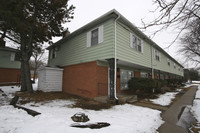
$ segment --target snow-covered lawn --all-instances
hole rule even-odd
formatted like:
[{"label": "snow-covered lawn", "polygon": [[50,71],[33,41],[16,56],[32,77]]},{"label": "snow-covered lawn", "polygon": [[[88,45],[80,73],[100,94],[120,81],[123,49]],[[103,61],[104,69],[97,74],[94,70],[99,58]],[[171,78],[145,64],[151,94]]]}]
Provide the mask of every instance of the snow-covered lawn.
[{"label": "snow-covered lawn", "polygon": [[[98,111],[90,110],[86,110],[79,108],[71,108],[70,105],[74,104],[75,101],[67,100],[56,100],[43,103],[29,103],[22,106],[27,107],[43,114],[33,117],[29,115],[23,110],[14,108],[13,106],[8,105],[14,91],[19,90],[19,88],[15,87],[14,88],[8,87],[0,87],[5,93],[6,93],[7,97],[3,96],[0,92],[1,101],[0,102],[0,133],[61,133],[67,133],[65,132],[74,133],[101,133],[99,132],[108,133],[112,132],[119,133],[123,133],[121,132],[128,133],[155,133],[158,128],[163,122],[160,116],[161,112],[157,110],[136,106],[128,104],[122,105],[118,105],[111,108]],[[111,126],[99,129],[79,128],[70,127],[71,124],[74,123],[71,118],[76,112],[82,112],[89,116],[90,121],[87,123],[100,122],[107,122],[111,124]]]},{"label": "snow-covered lawn", "polygon": [[155,104],[158,104],[163,106],[167,106],[170,105],[171,102],[175,97],[178,92],[166,92],[165,94],[159,95],[159,98],[155,99],[151,99],[149,100]]}]

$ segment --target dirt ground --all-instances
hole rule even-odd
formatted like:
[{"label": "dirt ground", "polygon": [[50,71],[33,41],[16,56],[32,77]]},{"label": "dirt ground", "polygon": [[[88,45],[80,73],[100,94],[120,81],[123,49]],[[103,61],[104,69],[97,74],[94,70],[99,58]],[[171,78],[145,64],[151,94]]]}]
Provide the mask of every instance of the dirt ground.
[{"label": "dirt ground", "polygon": [[[106,103],[108,104],[95,101],[94,100],[81,97],[65,93],[61,92],[47,92],[37,91],[33,93],[21,92],[17,92],[16,95],[18,95],[20,97],[19,104],[25,104],[31,102],[42,102],[54,100],[59,100],[57,99],[64,100],[72,100],[76,101],[74,105],[71,106],[73,107],[77,107],[85,109],[99,110],[104,109],[108,109],[115,105]],[[143,99],[141,99],[137,102],[132,105],[146,107],[159,110],[163,112],[167,110],[170,107],[168,106],[163,106],[154,104],[147,98]],[[171,104],[172,104],[180,98],[186,91],[190,89],[191,88],[181,88],[182,90],[183,91],[179,92],[173,100]]]},{"label": "dirt ground", "polygon": [[72,100],[76,101],[74,105],[70,106],[73,107],[77,107],[85,109],[99,110],[104,109],[108,109],[112,107],[114,105],[102,103],[95,101],[91,99],[83,98],[78,96],[72,95],[66,93],[60,92],[47,92],[37,91],[33,93],[21,92],[19,92],[15,95],[18,95],[20,97],[19,104],[25,104],[31,102],[37,102],[35,103],[48,101],[55,100]]}]

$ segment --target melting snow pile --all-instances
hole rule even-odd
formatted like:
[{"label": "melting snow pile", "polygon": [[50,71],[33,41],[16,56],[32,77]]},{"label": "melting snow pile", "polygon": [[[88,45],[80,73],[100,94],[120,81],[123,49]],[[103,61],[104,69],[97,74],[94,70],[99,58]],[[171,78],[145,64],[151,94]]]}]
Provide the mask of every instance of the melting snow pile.
[{"label": "melting snow pile", "polygon": [[172,98],[173,100],[178,92],[167,92],[167,93],[160,95],[159,98],[155,99],[151,99],[149,100],[156,104],[163,105],[161,106],[166,106],[170,105],[170,104],[172,100]]},{"label": "melting snow pile", "polygon": [[193,104],[192,111],[194,115],[198,122],[200,122],[200,86],[199,84],[198,89],[196,93],[195,100],[194,98]]}]

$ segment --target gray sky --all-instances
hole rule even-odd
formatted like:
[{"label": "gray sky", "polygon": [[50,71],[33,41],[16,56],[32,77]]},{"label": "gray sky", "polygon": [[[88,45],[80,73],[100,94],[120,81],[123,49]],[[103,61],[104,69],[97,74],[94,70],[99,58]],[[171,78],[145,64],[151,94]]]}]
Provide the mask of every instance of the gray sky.
[{"label": "gray sky", "polygon": [[[83,26],[88,23],[104,14],[113,9],[115,9],[119,12],[137,27],[141,27],[142,23],[141,19],[144,19],[145,22],[148,22],[152,20],[156,17],[157,13],[151,13],[150,11],[154,11],[156,7],[157,6],[153,4],[152,0],[123,0],[125,1],[117,0],[69,0],[69,5],[73,4],[76,7],[74,13],[74,19],[69,23],[65,24],[65,27],[68,27],[70,32],[72,32]],[[174,39],[176,35],[175,34],[174,29],[170,30],[166,31],[164,31],[157,34],[152,38],[151,39],[155,42],[162,48],[166,48]],[[168,49],[163,49],[167,52],[174,58],[178,60],[180,63],[183,62],[180,55],[176,52],[178,49],[178,45],[179,41],[176,41],[178,42],[174,44]],[[152,28],[147,31],[143,32],[148,36],[152,35],[151,34],[155,29],[152,29]]]}]

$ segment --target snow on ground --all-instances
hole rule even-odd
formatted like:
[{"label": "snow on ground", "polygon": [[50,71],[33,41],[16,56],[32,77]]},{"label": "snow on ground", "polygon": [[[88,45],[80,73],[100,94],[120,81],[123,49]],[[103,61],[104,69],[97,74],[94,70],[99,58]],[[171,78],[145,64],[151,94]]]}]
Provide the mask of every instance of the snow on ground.
[{"label": "snow on ground", "polygon": [[192,83],[195,83],[200,84],[200,81],[192,81]]},{"label": "snow on ground", "polygon": [[200,122],[200,86],[199,84],[198,89],[196,93],[195,98],[193,102],[193,106],[191,110],[198,122]]},{"label": "snow on ground", "polygon": [[160,104],[158,105],[166,106],[170,105],[171,102],[175,97],[178,92],[166,92],[165,94],[159,95],[159,98],[155,99],[150,99],[150,101],[151,101],[155,104]]},{"label": "snow on ground", "polygon": [[[29,103],[22,106],[27,107],[43,114],[33,117],[29,115],[23,110],[14,108],[13,106],[9,105],[8,99],[2,98],[0,102],[0,133],[56,133],[54,132],[63,133],[69,132],[78,133],[98,133],[102,132],[107,133],[113,132],[118,133],[126,132],[124,133],[155,133],[158,128],[163,122],[160,116],[161,112],[157,110],[136,106],[128,104],[115,106],[110,109],[106,109],[98,111],[90,110],[84,110],[80,108],[71,108],[70,105],[74,104],[75,101],[65,100],[55,100],[43,103]],[[100,122],[107,122],[111,124],[111,126],[100,129],[78,128],[70,127],[70,125],[74,123],[71,118],[76,112],[82,112],[86,114],[91,120],[87,123]],[[21,88],[16,87],[12,88],[13,87],[0,87],[6,94],[11,100],[13,91],[17,91]],[[3,102],[5,104],[1,104]]]},{"label": "snow on ground", "polygon": [[186,85],[182,88],[187,88],[193,86],[198,86],[200,83],[200,81],[192,81],[192,83],[188,82],[184,84]]}]

